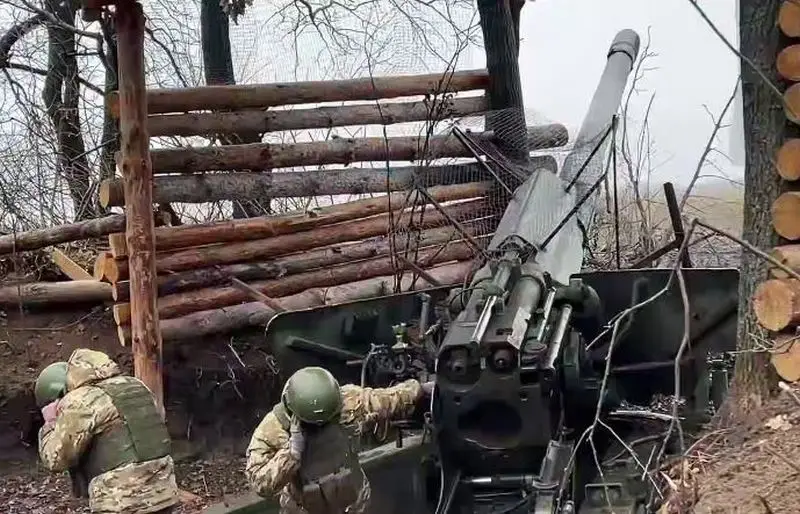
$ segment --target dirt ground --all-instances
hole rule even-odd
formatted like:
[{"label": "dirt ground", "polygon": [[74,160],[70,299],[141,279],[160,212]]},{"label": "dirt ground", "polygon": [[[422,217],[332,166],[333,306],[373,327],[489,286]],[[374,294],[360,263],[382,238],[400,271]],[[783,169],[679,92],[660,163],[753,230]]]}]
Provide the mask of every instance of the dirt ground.
[{"label": "dirt ground", "polygon": [[[180,345],[165,345],[165,391],[169,426],[179,484],[190,500],[179,511],[185,513],[198,512],[201,507],[247,489],[243,472],[244,449],[256,424],[272,405],[279,380],[273,363],[261,348],[257,333],[255,338],[240,337],[221,340],[200,340]],[[50,362],[66,359],[75,348],[86,347],[105,351],[130,373],[132,364],[129,349],[120,346],[111,314],[102,308],[76,306],[68,312],[0,311],[0,505],[8,506],[1,512],[39,514],[88,512],[82,501],[70,498],[69,478],[52,474],[37,466],[36,439],[42,420],[33,398],[33,384],[39,371]]]},{"label": "dirt ground", "polygon": [[694,445],[689,458],[674,467],[669,474],[677,490],[670,508],[664,507],[658,514],[680,514],[685,513],[710,514],[792,514],[800,511],[800,400],[783,391],[779,396],[768,403],[747,422],[740,422],[725,428],[711,429]]}]

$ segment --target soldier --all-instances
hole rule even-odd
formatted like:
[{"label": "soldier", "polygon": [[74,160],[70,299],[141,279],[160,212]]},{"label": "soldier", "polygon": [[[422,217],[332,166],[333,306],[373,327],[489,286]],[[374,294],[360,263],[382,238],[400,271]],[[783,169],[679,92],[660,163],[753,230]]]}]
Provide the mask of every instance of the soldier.
[{"label": "soldier", "polygon": [[118,365],[104,353],[87,349],[76,349],[66,362],[56,362],[46,367],[40,374],[35,385],[35,398],[46,422],[39,432],[39,457],[49,471],[61,472],[69,469],[74,495],[88,498],[91,512],[136,514],[157,513],[170,513],[179,501],[168,432],[149,389],[138,379],[122,375]]},{"label": "soldier", "polygon": [[423,383],[412,379],[385,389],[362,388],[354,385],[340,386],[331,373],[321,367],[306,367],[294,373],[285,384],[280,402],[263,419],[253,434],[247,453],[246,473],[251,486],[260,496],[269,497],[280,492],[280,514],[361,514],[366,510],[370,497],[370,487],[350,438],[359,434],[367,427],[394,418],[408,418],[413,414],[418,400],[425,394],[430,395],[434,382]]}]

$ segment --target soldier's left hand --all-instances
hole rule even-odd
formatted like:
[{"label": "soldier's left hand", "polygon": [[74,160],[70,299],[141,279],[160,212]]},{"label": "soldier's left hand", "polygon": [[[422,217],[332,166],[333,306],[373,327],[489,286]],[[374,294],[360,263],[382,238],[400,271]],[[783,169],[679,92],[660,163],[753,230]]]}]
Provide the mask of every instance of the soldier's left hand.
[{"label": "soldier's left hand", "polygon": [[429,396],[431,396],[433,392],[435,385],[435,380],[431,380],[421,384],[422,390],[424,395]]},{"label": "soldier's left hand", "polygon": [[56,400],[43,407],[41,411],[46,425],[54,422],[58,414],[58,407],[60,400]]}]

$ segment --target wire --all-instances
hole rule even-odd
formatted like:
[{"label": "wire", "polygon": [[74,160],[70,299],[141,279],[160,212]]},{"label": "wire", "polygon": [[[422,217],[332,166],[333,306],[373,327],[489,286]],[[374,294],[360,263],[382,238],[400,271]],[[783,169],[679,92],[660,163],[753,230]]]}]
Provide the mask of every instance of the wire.
[{"label": "wire", "polygon": [[491,512],[490,514],[509,514],[529,501],[530,496],[525,496],[519,501],[512,505],[507,507],[500,510]]}]

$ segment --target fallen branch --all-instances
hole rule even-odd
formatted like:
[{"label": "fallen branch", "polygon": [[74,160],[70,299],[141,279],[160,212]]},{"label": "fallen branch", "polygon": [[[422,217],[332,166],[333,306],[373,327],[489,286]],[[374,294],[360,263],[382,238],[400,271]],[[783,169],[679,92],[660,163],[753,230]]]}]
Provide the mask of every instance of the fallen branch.
[{"label": "fallen branch", "polygon": [[77,303],[104,302],[112,300],[112,293],[110,284],[93,280],[75,280],[66,282],[42,282],[0,287],[0,305],[35,305],[65,303]]}]

